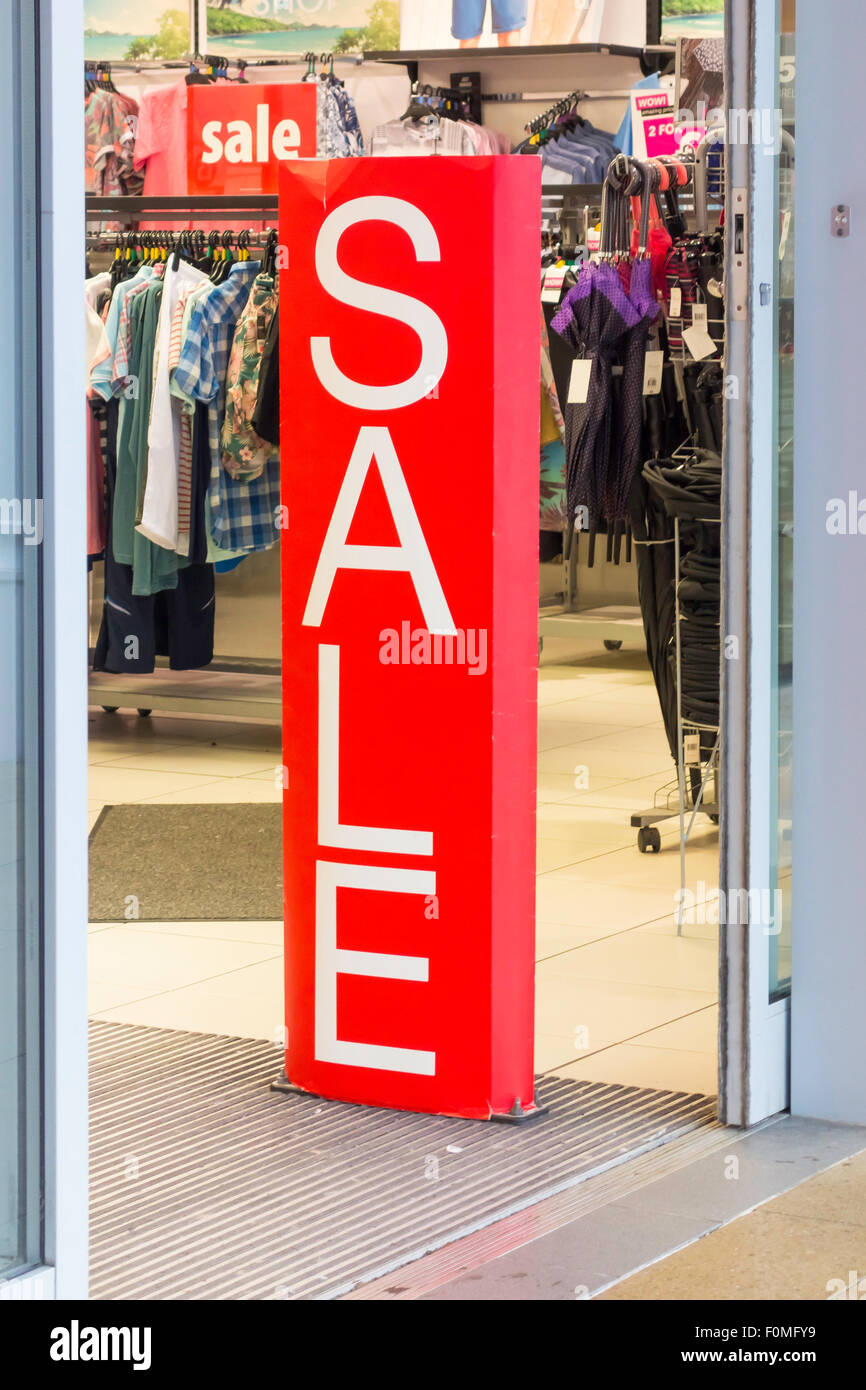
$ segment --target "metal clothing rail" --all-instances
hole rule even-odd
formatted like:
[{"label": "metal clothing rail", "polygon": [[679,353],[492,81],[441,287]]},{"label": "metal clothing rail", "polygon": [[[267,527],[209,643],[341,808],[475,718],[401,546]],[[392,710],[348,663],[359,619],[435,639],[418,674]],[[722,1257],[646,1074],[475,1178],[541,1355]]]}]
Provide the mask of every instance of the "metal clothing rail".
[{"label": "metal clothing rail", "polygon": [[88,220],[100,218],[125,216],[135,218],[157,212],[170,220],[188,220],[192,216],[204,213],[218,213],[228,216],[246,213],[277,213],[279,205],[278,197],[274,195],[207,196],[203,195],[181,196],[129,196],[105,197],[93,194],[85,196],[85,213]]}]

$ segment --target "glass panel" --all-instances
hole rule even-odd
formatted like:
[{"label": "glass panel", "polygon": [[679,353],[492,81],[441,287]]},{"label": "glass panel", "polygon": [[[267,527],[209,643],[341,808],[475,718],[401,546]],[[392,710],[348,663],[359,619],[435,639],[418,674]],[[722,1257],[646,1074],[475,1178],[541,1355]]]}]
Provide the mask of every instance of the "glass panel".
[{"label": "glass panel", "polygon": [[774,771],[776,838],[776,886],[775,935],[770,935],[770,995],[773,1000],[791,991],[791,857],[792,789],[793,485],[794,442],[793,435],[794,312],[795,4],[784,0],[780,7],[780,32],[777,104],[781,128],[777,167],[778,254],[776,260],[776,367],[775,510],[774,534],[776,587],[776,647],[774,659],[777,766]]},{"label": "glass panel", "polygon": [[0,123],[5,134],[0,146],[0,241],[10,259],[5,285],[6,328],[0,348],[0,370],[7,399],[7,418],[0,458],[0,643],[4,658],[0,687],[0,1274],[38,1261],[41,1256],[41,1087],[40,1040],[39,817],[38,579],[42,523],[38,463],[39,419],[37,333],[38,199],[35,0],[0,0]]}]

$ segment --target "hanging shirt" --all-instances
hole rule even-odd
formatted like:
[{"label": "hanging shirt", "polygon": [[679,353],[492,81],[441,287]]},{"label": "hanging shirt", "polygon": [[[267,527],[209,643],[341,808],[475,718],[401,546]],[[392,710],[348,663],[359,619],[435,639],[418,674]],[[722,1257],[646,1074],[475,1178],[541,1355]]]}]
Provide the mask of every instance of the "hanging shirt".
[{"label": "hanging shirt", "polygon": [[258,399],[261,365],[271,326],[276,315],[278,302],[275,279],[271,276],[259,274],[254,283],[249,298],[236,328],[228,367],[226,385],[226,411],[221,432],[222,464],[231,479],[248,482],[260,477],[274,451],[273,445],[258,436],[252,422]]},{"label": "hanging shirt", "polygon": [[153,384],[147,440],[146,484],[136,529],[156,545],[169,550],[176,550],[178,543],[178,476],[181,436],[181,403],[172,397],[170,389],[170,346],[175,310],[183,295],[209,279],[204,272],[181,260],[176,270],[170,261],[165,269],[153,361]]},{"label": "hanging shirt", "polygon": [[174,379],[176,387],[188,396],[207,405],[211,471],[208,499],[209,532],[219,551],[247,551],[267,549],[278,539],[279,463],[272,459],[260,477],[251,483],[234,481],[222,468],[220,438],[225,409],[225,379],[235,330],[259,269],[259,262],[235,262],[227,279],[195,304]]}]

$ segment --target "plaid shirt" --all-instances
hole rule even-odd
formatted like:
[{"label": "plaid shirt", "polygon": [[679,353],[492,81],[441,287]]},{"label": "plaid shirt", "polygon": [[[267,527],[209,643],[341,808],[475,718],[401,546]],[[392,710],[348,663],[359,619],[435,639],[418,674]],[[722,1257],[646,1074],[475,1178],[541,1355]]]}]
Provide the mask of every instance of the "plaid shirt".
[{"label": "plaid shirt", "polygon": [[176,387],[188,397],[207,404],[209,448],[211,467],[207,498],[210,532],[217,547],[227,551],[255,551],[269,548],[279,537],[277,522],[280,495],[278,458],[271,462],[260,477],[246,484],[232,479],[221,466],[220,436],[225,410],[225,381],[234,333],[260,267],[258,262],[235,262],[226,281],[218,285],[194,305],[174,379]]}]

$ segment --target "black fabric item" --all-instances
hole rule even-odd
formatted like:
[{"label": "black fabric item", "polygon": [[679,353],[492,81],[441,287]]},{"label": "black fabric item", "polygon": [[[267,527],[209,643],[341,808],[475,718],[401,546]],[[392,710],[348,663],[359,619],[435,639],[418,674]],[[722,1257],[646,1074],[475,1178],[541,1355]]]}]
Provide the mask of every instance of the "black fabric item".
[{"label": "black fabric item", "polygon": [[[645,633],[647,654],[657,691],[664,725],[672,757],[677,759],[677,708],[675,671],[669,658],[670,647],[673,637],[675,612],[674,595],[675,568],[674,561],[673,526],[661,500],[648,486],[639,472],[634,481],[629,501],[629,517],[635,544],[639,599]],[[647,541],[666,542],[646,545]]]},{"label": "black fabric item", "polygon": [[252,421],[253,427],[261,439],[276,446],[280,440],[279,379],[279,310],[272,317],[260,365],[257,400]]},{"label": "black fabric item", "polygon": [[207,491],[210,479],[211,461],[209,434],[208,405],[197,401],[193,421],[189,560],[193,564],[207,564],[208,548],[206,522]]}]

